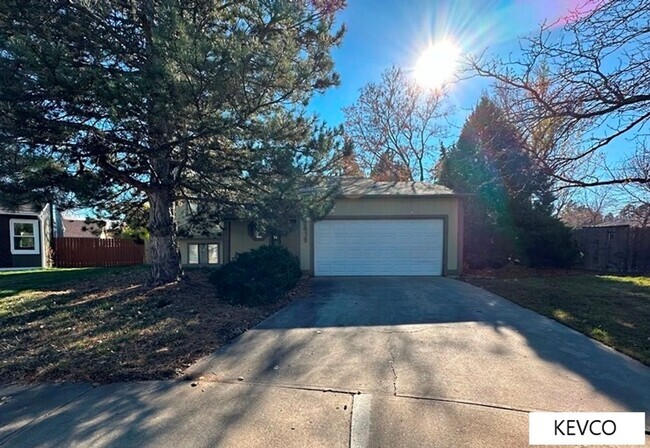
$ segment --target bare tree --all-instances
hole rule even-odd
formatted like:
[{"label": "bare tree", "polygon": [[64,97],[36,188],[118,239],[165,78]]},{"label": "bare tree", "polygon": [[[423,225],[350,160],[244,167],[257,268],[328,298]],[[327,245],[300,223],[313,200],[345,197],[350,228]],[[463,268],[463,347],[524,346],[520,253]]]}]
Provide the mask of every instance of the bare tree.
[{"label": "bare tree", "polygon": [[632,224],[632,225],[645,228],[650,227],[650,204],[646,203],[636,205],[634,204],[629,204],[622,208],[619,214],[620,218]]},{"label": "bare tree", "polygon": [[[505,116],[518,130],[524,143],[523,149],[528,152],[532,160],[546,172],[552,174],[553,190],[558,200],[558,207],[571,200],[574,193],[571,189],[562,189],[567,184],[562,179],[578,178],[583,179],[593,174],[596,168],[591,157],[584,158],[580,164],[565,162],[579,155],[581,141],[581,132],[578,128],[567,134],[563,134],[563,127],[567,122],[567,117],[548,117],[540,116],[521,119],[528,116],[530,104],[530,93],[522,89],[514,89],[504,82],[498,81],[493,87],[493,95],[495,103],[499,105]],[[548,92],[551,83],[548,65],[543,62],[532,71],[528,82],[544,95]]]},{"label": "bare tree", "polygon": [[573,195],[573,197],[563,208],[559,214],[559,218],[570,227],[575,228],[600,224],[615,220],[614,212],[619,201],[612,186],[600,186],[588,189],[581,189]]},{"label": "bare tree", "polygon": [[[627,161],[624,168],[625,174],[629,177],[646,177],[650,178],[650,148],[644,140],[639,145],[636,151]],[[632,202],[638,205],[650,206],[650,183],[628,184],[621,185],[623,191],[632,199]]]},{"label": "bare tree", "polygon": [[[573,170],[577,167],[585,168],[598,161],[603,148],[618,139],[634,146],[647,137],[647,127],[650,117],[650,0],[609,1],[605,0],[587,0],[578,10],[573,11],[559,30],[555,29],[558,23],[542,25],[539,33],[523,39],[521,56],[516,59],[487,58],[485,54],[468,59],[469,67],[474,73],[494,80],[507,95],[517,114],[516,118],[524,130],[546,125],[552,131],[553,143],[545,157],[539,157],[547,171],[562,183],[562,187],[622,184],[648,184],[650,180],[649,172],[632,173],[620,168],[585,172]],[[540,83],[538,73],[544,66],[549,75]]]},{"label": "bare tree", "polygon": [[446,118],[450,112],[443,104],[445,89],[427,89],[420,86],[400,68],[392,67],[383,73],[380,83],[371,83],[362,88],[358,100],[351,106],[344,109],[346,135],[353,141],[363,168],[370,173],[379,162],[390,162],[401,168],[407,166],[409,179],[423,181],[429,176],[430,168],[435,162],[439,141],[446,131]]},{"label": "bare tree", "polygon": [[[622,184],[620,187],[624,200],[630,201],[620,210],[620,218],[640,227],[650,227],[650,183],[644,183],[640,184]],[[650,149],[646,143],[642,141],[634,154],[628,159],[624,169],[627,175],[631,177],[650,177]]]}]

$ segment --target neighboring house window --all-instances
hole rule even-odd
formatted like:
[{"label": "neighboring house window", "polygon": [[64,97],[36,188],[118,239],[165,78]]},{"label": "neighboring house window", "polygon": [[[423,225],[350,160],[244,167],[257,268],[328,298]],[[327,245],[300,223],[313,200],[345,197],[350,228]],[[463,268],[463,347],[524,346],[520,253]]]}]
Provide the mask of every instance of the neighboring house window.
[{"label": "neighboring house window", "polygon": [[11,248],[11,253],[17,255],[39,254],[40,252],[39,229],[38,220],[16,219],[10,219],[10,226]]},{"label": "neighboring house window", "polygon": [[219,264],[219,244],[214,243],[212,244],[188,244],[188,264]]},{"label": "neighboring house window", "polygon": [[255,222],[251,222],[248,226],[248,233],[250,238],[256,241],[263,241],[266,237],[266,236]]}]

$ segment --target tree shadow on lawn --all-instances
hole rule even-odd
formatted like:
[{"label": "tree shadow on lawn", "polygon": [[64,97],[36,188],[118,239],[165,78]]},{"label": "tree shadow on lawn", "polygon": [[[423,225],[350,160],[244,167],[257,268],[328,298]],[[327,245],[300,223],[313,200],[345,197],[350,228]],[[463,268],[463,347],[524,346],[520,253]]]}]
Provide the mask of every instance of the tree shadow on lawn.
[{"label": "tree shadow on lawn", "polygon": [[103,383],[120,381],[173,378],[199,357],[214,351],[217,347],[261,320],[274,310],[273,306],[256,308],[235,306],[221,302],[215,297],[214,289],[206,280],[207,273],[200,271],[191,272],[187,282],[150,289],[144,286],[146,274],[142,269],[94,277],[42,291],[29,291],[0,301],[0,382],[69,381],[86,381]]},{"label": "tree shadow on lawn", "polygon": [[77,268],[55,269],[47,269],[16,271],[4,271],[0,272],[0,300],[11,297],[19,293],[32,290],[37,291],[56,290],[56,287],[62,284],[86,280],[94,277],[111,275],[116,276],[143,271],[148,267],[139,265],[135,266],[108,268]]},{"label": "tree shadow on lawn", "polygon": [[467,278],[468,282],[487,289],[525,307],[561,322],[632,357],[650,366],[650,279],[636,276],[588,275],[570,277],[540,278]]}]

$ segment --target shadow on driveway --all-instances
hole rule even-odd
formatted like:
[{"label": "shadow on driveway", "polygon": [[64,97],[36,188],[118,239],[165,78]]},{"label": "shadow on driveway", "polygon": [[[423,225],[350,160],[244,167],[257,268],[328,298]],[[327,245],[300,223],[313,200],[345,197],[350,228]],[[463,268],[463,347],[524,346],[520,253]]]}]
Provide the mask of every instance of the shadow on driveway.
[{"label": "shadow on driveway", "polygon": [[219,379],[234,381],[239,375],[251,381],[317,387],[326,387],[410,396],[464,400],[526,410],[589,411],[620,410],[645,411],[650,419],[650,368],[599,343],[565,326],[472,285],[446,278],[363,277],[313,279],[311,298],[297,301],[248,332],[201,365],[197,370],[215,374]]}]

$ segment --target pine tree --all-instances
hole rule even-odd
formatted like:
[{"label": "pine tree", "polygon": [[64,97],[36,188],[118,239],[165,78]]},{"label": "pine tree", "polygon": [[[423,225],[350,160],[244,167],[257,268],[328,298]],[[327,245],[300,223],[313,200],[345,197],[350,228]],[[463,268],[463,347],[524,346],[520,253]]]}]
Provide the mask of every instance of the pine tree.
[{"label": "pine tree", "polygon": [[360,166],[354,146],[350,139],[345,139],[340,165],[340,173],[344,176],[363,177],[364,173]]},{"label": "pine tree", "polygon": [[553,199],[548,178],[524,149],[525,143],[517,131],[506,119],[504,113],[485,95],[467,119],[456,145],[444,150],[437,174],[439,182],[459,192],[471,194],[466,209],[466,260],[475,267],[501,266],[509,261],[519,261],[529,264],[556,264],[568,263],[572,256],[559,248],[557,254],[544,247],[544,238],[556,240],[570,249],[569,234],[558,221],[551,217]]},{"label": "pine tree", "polygon": [[313,93],[339,83],[329,51],[341,42],[343,30],[334,28],[335,15],[344,5],[344,0],[287,0],[222,2],[215,0],[7,0],[0,3],[0,160],[13,157],[13,171],[0,167],[0,189],[25,198],[37,186],[47,197],[64,198],[77,205],[125,208],[148,206],[153,282],[176,281],[181,273],[173,207],[177,200],[210,202],[220,215],[251,213],[270,221],[281,212],[312,213],[311,203],[298,195],[298,190],[318,182],[318,175],[328,164],[337,133],[321,124],[305,110]]}]

